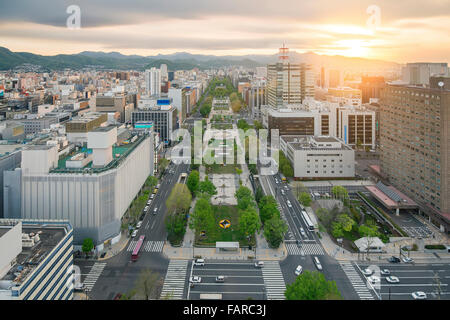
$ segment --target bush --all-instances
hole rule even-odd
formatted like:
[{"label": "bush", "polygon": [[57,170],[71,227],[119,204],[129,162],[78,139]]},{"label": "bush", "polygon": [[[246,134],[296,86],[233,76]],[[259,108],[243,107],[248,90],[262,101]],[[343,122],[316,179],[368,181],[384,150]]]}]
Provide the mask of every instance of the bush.
[{"label": "bush", "polygon": [[446,246],[441,244],[436,244],[432,245],[425,245],[425,249],[434,250],[445,250],[446,248]]}]

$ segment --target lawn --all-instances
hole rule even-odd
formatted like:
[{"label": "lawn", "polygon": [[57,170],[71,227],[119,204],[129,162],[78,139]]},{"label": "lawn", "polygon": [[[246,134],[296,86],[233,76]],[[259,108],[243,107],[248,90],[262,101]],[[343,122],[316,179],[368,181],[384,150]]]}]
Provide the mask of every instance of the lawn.
[{"label": "lawn", "polygon": [[[216,241],[239,241],[241,247],[244,246],[248,246],[249,244],[246,238],[241,235],[239,231],[239,219],[238,208],[235,206],[212,206],[216,220],[216,227],[212,234],[208,234],[202,238],[196,233],[196,245],[210,245],[215,246]],[[223,219],[227,219],[230,220],[231,224],[230,228],[224,229],[219,226],[219,222]]]},{"label": "lawn", "polygon": [[218,164],[214,164],[210,165],[206,164],[205,165],[206,174],[236,174],[236,168],[240,169],[240,165],[238,164],[232,164],[226,165]]}]

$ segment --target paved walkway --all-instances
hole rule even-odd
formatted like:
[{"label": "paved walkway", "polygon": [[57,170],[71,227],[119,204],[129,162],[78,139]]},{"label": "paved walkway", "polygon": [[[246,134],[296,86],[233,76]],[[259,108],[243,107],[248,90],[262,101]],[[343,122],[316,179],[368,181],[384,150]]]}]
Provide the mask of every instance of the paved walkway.
[{"label": "paved walkway", "polygon": [[108,248],[107,248],[100,253],[106,252],[106,255],[102,258],[99,257],[97,260],[100,261],[108,259],[118,254],[123,250],[124,250],[128,243],[130,239],[123,233],[122,232],[120,240],[116,243]]}]

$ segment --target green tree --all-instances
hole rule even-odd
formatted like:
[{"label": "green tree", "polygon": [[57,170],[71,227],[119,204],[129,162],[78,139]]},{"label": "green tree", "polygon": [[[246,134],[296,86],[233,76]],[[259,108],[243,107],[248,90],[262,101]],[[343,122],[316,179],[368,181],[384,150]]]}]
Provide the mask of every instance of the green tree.
[{"label": "green tree", "polygon": [[242,186],[241,185],[235,193],[235,196],[238,201],[243,198],[247,198],[245,197],[252,198],[253,196],[253,195],[250,189],[246,187]]},{"label": "green tree", "polygon": [[261,223],[257,212],[255,208],[250,207],[245,210],[240,212],[239,223],[239,229],[241,233],[245,236],[251,236],[255,234],[255,232],[261,228]]},{"label": "green tree", "polygon": [[134,296],[138,299],[148,300],[152,298],[153,299],[158,299],[163,284],[163,280],[161,276],[157,273],[147,268],[142,270],[136,282],[134,292]]},{"label": "green tree", "polygon": [[274,248],[278,248],[281,243],[282,243],[284,236],[288,229],[288,227],[284,220],[283,221],[280,217],[274,216],[273,217],[266,221],[264,225],[264,236],[268,242],[270,246]]},{"label": "green tree", "polygon": [[172,245],[180,243],[185,233],[186,229],[186,222],[187,224],[186,214],[174,213],[170,213],[166,216],[165,221],[165,223],[166,229],[168,233],[168,239]]},{"label": "green tree", "polygon": [[169,196],[166,201],[166,205],[169,212],[171,213],[175,212],[176,213],[186,213],[190,206],[192,198],[191,194],[187,186],[184,184],[177,183],[173,188]]},{"label": "green tree", "polygon": [[158,165],[159,169],[159,172],[163,172],[167,167],[169,164],[169,160],[165,158],[161,158],[159,161]]},{"label": "green tree", "polygon": [[191,216],[190,215],[190,220],[189,224],[191,229],[193,229],[198,233],[201,231],[206,231],[207,235],[212,231],[215,225],[215,219],[213,210],[209,201],[207,198],[199,198],[196,203],[194,210]]},{"label": "green tree", "polygon": [[343,230],[347,232],[350,232],[355,224],[355,222],[349,215],[345,214],[340,214],[337,218],[337,223],[338,221],[341,225]]},{"label": "green tree", "polygon": [[90,253],[93,250],[94,246],[93,239],[91,238],[85,238],[83,241],[82,247],[82,251],[86,254]]},{"label": "green tree", "polygon": [[312,200],[310,194],[306,192],[301,192],[298,198],[301,204],[302,203],[304,206],[309,207],[311,204]]},{"label": "green tree", "polygon": [[342,186],[333,186],[331,190],[331,191],[335,198],[340,199],[344,202],[344,204],[348,203],[348,192],[346,188]]},{"label": "green tree", "polygon": [[294,171],[291,164],[289,163],[285,163],[281,168],[281,170],[284,176],[287,177],[293,177],[294,175]]},{"label": "green tree", "polygon": [[146,181],[145,183],[146,187],[150,188],[151,189],[155,186],[157,185],[158,181],[158,179],[154,176],[149,176]]},{"label": "green tree", "polygon": [[332,234],[334,238],[340,238],[344,236],[344,230],[342,224],[339,222],[336,221],[332,223]]},{"label": "green tree", "polygon": [[261,200],[264,195],[263,191],[261,187],[262,186],[258,186],[255,193],[255,199],[257,203]]},{"label": "green tree", "polygon": [[296,278],[295,282],[287,285],[285,293],[286,300],[338,300],[342,299],[341,295],[337,288],[336,281],[327,281],[322,273],[317,271],[310,271],[306,270]]},{"label": "green tree", "polygon": [[210,181],[208,177],[206,176],[204,181],[199,182],[199,186],[198,191],[203,194],[208,194],[206,195],[212,196],[217,194],[217,190],[214,184]]},{"label": "green tree", "polygon": [[187,179],[186,184],[188,188],[191,192],[191,194],[196,194],[194,193],[198,190],[200,181],[199,172],[196,170],[192,170]]},{"label": "green tree", "polygon": [[274,197],[269,195],[270,196],[265,196],[261,198],[262,199],[258,202],[259,208],[260,218],[263,224],[265,224],[267,220],[271,219],[273,217],[279,217],[280,213],[278,209],[277,203]]}]

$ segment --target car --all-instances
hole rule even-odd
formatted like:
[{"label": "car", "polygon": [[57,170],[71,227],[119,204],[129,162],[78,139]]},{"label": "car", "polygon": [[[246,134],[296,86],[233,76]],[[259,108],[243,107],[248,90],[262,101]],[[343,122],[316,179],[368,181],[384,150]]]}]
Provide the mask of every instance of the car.
[{"label": "car", "polygon": [[281,193],[283,195],[285,195],[285,192],[282,188]]},{"label": "car", "polygon": [[427,299],[427,296],[425,292],[421,291],[416,291],[411,294],[413,298],[413,299],[418,300],[422,300]]},{"label": "car", "polygon": [[287,202],[288,207],[290,207],[291,209],[292,205],[291,203],[288,199],[286,202]]},{"label": "car", "polygon": [[363,268],[362,273],[366,276],[371,276],[373,274],[373,270],[372,270],[368,268],[364,269]]},{"label": "car", "polygon": [[407,257],[402,257],[402,261],[405,263],[412,263],[415,261],[411,258]]},{"label": "car", "polygon": [[289,186],[286,185],[284,188],[286,189],[284,190],[289,190]]},{"label": "car", "polygon": [[201,283],[201,277],[197,276],[192,276],[191,278],[190,276],[189,282],[192,283]]},{"label": "car", "polygon": [[387,260],[391,263],[400,263],[401,261],[398,257],[392,256]]},{"label": "car", "polygon": [[205,264],[205,260],[203,259],[198,259],[194,260],[194,265],[197,266],[204,266]]},{"label": "car", "polygon": [[156,215],[158,210],[158,209],[156,206],[153,211],[153,215]]},{"label": "car", "polygon": [[139,221],[136,225],[136,227],[137,229],[141,227],[142,223],[142,221]]},{"label": "car", "polygon": [[315,256],[314,255],[313,260],[316,266],[316,267],[320,272],[323,269],[321,264],[317,256]]},{"label": "car", "polygon": [[156,189],[159,189],[160,188],[160,184],[157,184]]},{"label": "car", "polygon": [[390,275],[390,271],[387,269],[381,269],[380,271],[381,275]]},{"label": "car", "polygon": [[155,194],[152,193],[150,196],[150,199],[154,199],[155,195]]},{"label": "car", "polygon": [[149,210],[149,206],[145,206],[144,211],[145,212],[147,212]]},{"label": "car", "polygon": [[147,206],[149,206],[151,204],[152,200],[148,200],[147,202]]},{"label": "car", "polygon": [[218,276],[215,278],[215,282],[222,283],[224,282],[225,278],[225,277],[221,275],[222,276]]},{"label": "car", "polygon": [[259,261],[255,262],[254,266],[257,268],[263,268],[264,266],[264,262],[262,261]]},{"label": "car", "polygon": [[298,265],[294,272],[296,276],[297,274],[297,276],[300,275],[302,272],[302,266],[300,265]]},{"label": "car", "polygon": [[139,229],[136,229],[132,232],[131,237],[133,238],[137,236],[138,230]]},{"label": "car", "polygon": [[367,279],[371,284],[375,284],[380,283],[380,278],[377,276],[373,275],[367,278]]},{"label": "car", "polygon": [[302,237],[306,237],[306,234],[304,229],[302,228],[300,228],[300,232],[302,236]]},{"label": "car", "polygon": [[155,195],[157,193],[158,189],[155,188],[153,192]]},{"label": "car", "polygon": [[386,281],[390,283],[399,283],[400,281],[398,277],[394,276],[388,276],[387,278],[386,276]]}]

